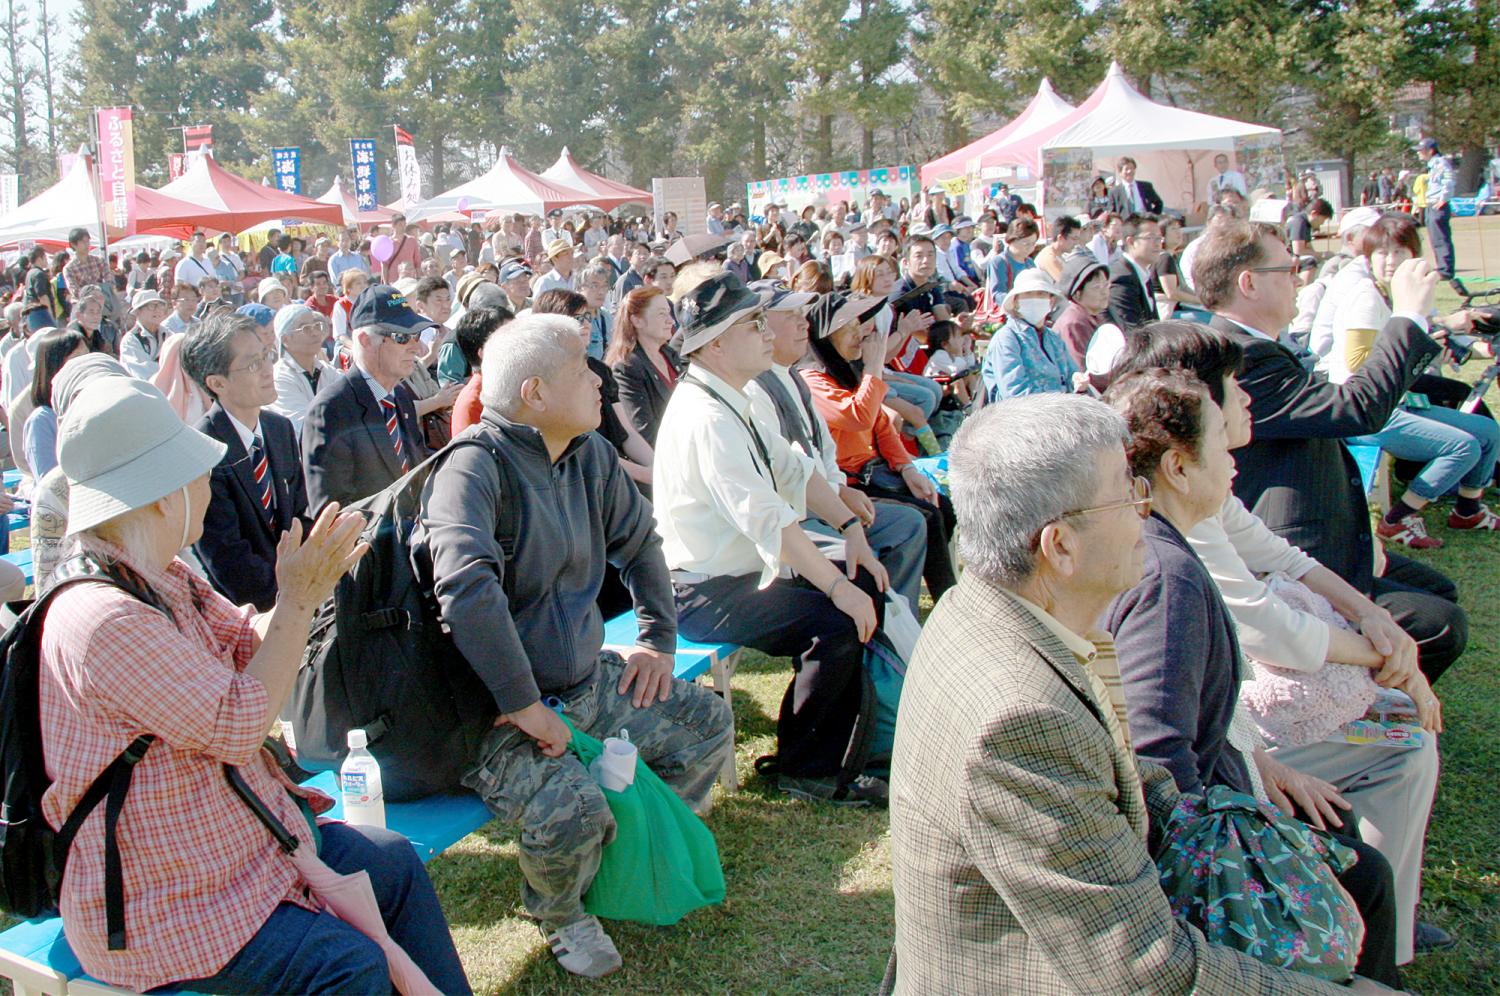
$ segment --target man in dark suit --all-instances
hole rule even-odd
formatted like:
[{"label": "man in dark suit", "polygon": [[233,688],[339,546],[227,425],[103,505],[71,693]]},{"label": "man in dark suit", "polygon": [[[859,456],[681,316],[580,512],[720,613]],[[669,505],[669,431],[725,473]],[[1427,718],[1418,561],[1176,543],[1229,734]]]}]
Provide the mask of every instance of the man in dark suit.
[{"label": "man in dark suit", "polygon": [[390,285],[373,285],[362,292],[353,307],[350,321],[354,361],[343,376],[331,379],[310,403],[302,431],[302,451],[310,507],[315,513],[331,500],[347,505],[381,491],[428,456],[411,395],[401,381],[410,374],[423,347],[419,334],[436,323],[413,312],[400,292]]},{"label": "man in dark suit", "polygon": [[1365,362],[1344,384],[1333,385],[1322,375],[1308,371],[1279,338],[1296,311],[1293,257],[1275,227],[1231,221],[1208,233],[1194,263],[1194,278],[1202,302],[1215,313],[1211,324],[1244,346],[1246,362],[1238,383],[1250,395],[1254,440],[1236,453],[1235,493],[1271,529],[1312,556],[1388,611],[1419,645],[1421,669],[1434,684],[1467,644],[1468,624],[1452,581],[1435,569],[1392,553],[1384,554],[1384,570],[1377,567],[1362,476],[1343,439],[1375,433],[1384,425],[1414,380],[1441,349],[1425,329],[1436,279],[1428,264],[1419,259],[1403,264],[1392,283],[1394,317],[1385,325]]},{"label": "man in dark suit", "polygon": [[1159,215],[1163,209],[1163,203],[1151,182],[1136,179],[1137,164],[1133,158],[1121,157],[1116,164],[1116,179],[1109,191],[1114,210],[1126,218],[1133,214],[1146,214]]},{"label": "man in dark suit", "polygon": [[1156,308],[1149,291],[1155,261],[1162,251],[1163,239],[1158,221],[1153,215],[1131,216],[1123,224],[1122,254],[1109,267],[1110,278],[1108,316],[1122,331],[1157,319]]},{"label": "man in dark suit", "polygon": [[204,532],[194,549],[213,586],[233,602],[268,612],[277,597],[276,556],[280,535],[298,519],[308,528],[307,496],[295,429],[287,418],[262,408],[276,400],[274,352],[267,349],[252,318],[232,312],[215,313],[187,334],[180,356],[185,370],[215,401],[197,425],[199,431],[227,445],[226,455],[211,473],[211,499],[204,516]]}]

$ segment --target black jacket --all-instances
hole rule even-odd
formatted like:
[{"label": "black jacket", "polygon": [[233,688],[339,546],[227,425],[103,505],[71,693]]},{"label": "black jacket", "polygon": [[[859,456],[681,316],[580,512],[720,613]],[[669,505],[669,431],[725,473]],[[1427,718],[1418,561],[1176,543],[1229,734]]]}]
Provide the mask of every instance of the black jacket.
[{"label": "black jacket", "polygon": [[[1109,269],[1109,293],[1108,318],[1123,331],[1148,322],[1156,320],[1155,306],[1138,276],[1131,261],[1122,256],[1111,263]],[[1148,280],[1152,271],[1146,270]]]},{"label": "black jacket", "polygon": [[[653,448],[673,388],[666,383],[642,347],[638,344],[627,357],[612,368],[617,382],[619,397],[633,425]],[[666,357],[680,371],[681,365],[672,355]]]},{"label": "black jacket", "polygon": [[1308,371],[1286,346],[1250,334],[1236,323],[1216,315],[1210,324],[1239,342],[1245,349],[1245,364],[1238,383],[1250,395],[1253,443],[1235,452],[1237,475],[1234,492],[1269,528],[1308,553],[1363,593],[1372,591],[1373,555],[1370,516],[1359,468],[1342,440],[1376,432],[1385,425],[1412,382],[1439,352],[1439,346],[1412,321],[1394,316],[1379,334],[1368,358],[1342,386],[1329,383],[1325,375]]},{"label": "black jacket", "polygon": [[[344,375],[328,379],[309,405],[302,429],[302,452],[310,508],[315,515],[326,503],[336,500],[345,506],[381,491],[403,474],[380,407],[358,366],[352,366]],[[408,468],[414,467],[428,456],[409,390],[399,383],[394,392]]]},{"label": "black jacket", "polygon": [[[554,464],[537,430],[505,420],[487,409],[478,422],[459,436],[486,434],[506,456],[509,465],[503,473],[486,447],[461,446],[446,454],[424,488],[421,515],[410,540],[415,560],[431,573],[441,618],[450,627],[458,650],[493,694],[497,708],[505,714],[530,706],[542,695],[563,692],[592,677],[603,638],[603,620],[596,604],[607,562],[617,568],[631,593],[641,627],[640,644],[668,654],[676,650],[675,598],[650,506],[625,474],[612,447],[596,432],[577,437]],[[514,552],[508,565],[496,535],[501,526],[500,503],[518,493],[521,508],[513,512]]]},{"label": "black jacket", "polygon": [[214,588],[236,604],[250,604],[260,611],[268,611],[276,599],[276,546],[282,533],[300,518],[305,529],[309,524],[308,499],[295,429],[287,418],[267,410],[260,413],[260,429],[273,485],[274,502],[271,519],[264,512],[250,457],[228,415],[217,403],[197,422],[197,430],[227,445],[226,455],[211,473],[211,499],[204,518],[203,535],[194,548]]},{"label": "black jacket", "polygon": [[[1139,213],[1125,185],[1118,181],[1109,187],[1111,203],[1115,212],[1125,217]],[[1163,209],[1163,202],[1151,183],[1137,178],[1134,182],[1139,191],[1146,213],[1159,215]]]}]

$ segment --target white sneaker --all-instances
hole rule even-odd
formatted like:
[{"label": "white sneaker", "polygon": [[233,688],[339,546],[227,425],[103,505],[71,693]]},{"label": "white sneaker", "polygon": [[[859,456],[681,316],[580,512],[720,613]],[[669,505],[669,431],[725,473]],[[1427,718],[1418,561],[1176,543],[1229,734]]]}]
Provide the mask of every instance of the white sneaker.
[{"label": "white sneaker", "polygon": [[547,937],[548,943],[561,966],[570,973],[588,978],[601,978],[622,967],[622,958],[596,917],[590,915],[554,930]]}]

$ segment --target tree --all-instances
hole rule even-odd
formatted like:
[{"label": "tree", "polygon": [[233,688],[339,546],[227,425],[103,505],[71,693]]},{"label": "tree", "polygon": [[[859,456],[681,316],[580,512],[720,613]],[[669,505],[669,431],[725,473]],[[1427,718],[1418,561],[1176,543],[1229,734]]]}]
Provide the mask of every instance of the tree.
[{"label": "tree", "polygon": [[1477,189],[1489,150],[1500,131],[1494,112],[1500,107],[1500,4],[1495,0],[1441,0],[1418,10],[1410,21],[1407,77],[1432,84],[1429,128],[1443,148],[1464,153],[1458,163],[1458,187],[1465,191]]},{"label": "tree", "polygon": [[875,136],[877,128],[890,125],[910,112],[916,100],[916,85],[910,81],[896,79],[894,74],[904,61],[908,31],[906,17],[891,0],[859,0],[859,18],[848,26],[848,40],[858,73],[851,79],[847,107],[861,127],[860,167],[866,169],[875,167]]},{"label": "tree", "polygon": [[634,0],[630,2],[600,4],[607,28],[584,39],[582,44],[594,69],[599,111],[603,112],[606,143],[624,161],[634,186],[646,187],[653,176],[671,175],[682,102],[673,71],[678,59],[673,43],[674,0]]},{"label": "tree", "polygon": [[529,163],[552,162],[565,145],[585,166],[603,162],[606,126],[598,99],[594,96],[600,68],[584,40],[595,38],[607,29],[603,8],[592,0],[556,0],[550,3],[521,5],[516,11],[515,29],[504,50],[510,66],[505,110],[513,126],[510,143],[518,156]]},{"label": "tree", "polygon": [[47,160],[44,175],[51,176],[56,167],[58,154],[56,89],[52,57],[53,38],[59,34],[57,18],[49,13],[49,0],[39,0],[39,13],[35,45],[41,58],[40,72],[47,137]]},{"label": "tree", "polygon": [[814,172],[831,170],[837,165],[834,147],[834,121],[848,93],[848,79],[854,66],[848,42],[849,29],[842,19],[849,6],[846,0],[804,0],[790,7],[788,21],[793,61],[793,90],[803,111],[812,117],[813,125],[805,134],[810,156],[805,168]]},{"label": "tree", "polygon": [[35,67],[26,59],[24,39],[29,28],[24,9],[19,8],[15,0],[5,0],[4,12],[6,32],[4,45],[3,62],[0,66],[0,84],[4,91],[4,101],[0,108],[0,114],[10,127],[11,141],[9,152],[9,164],[14,172],[24,175],[34,163],[29,137],[31,92],[36,80]]}]

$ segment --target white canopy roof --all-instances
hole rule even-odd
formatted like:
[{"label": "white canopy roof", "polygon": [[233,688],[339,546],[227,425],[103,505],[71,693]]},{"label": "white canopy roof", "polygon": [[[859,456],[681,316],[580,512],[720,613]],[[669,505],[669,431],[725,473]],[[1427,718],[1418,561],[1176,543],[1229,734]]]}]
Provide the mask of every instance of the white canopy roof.
[{"label": "white canopy roof", "polygon": [[1161,150],[1194,150],[1233,151],[1235,137],[1279,133],[1278,129],[1215,116],[1151,101],[1129,83],[1118,63],[1112,63],[1100,87],[1071,115],[1060,122],[1061,128],[1046,138],[1043,148],[1092,148],[1097,157]]},{"label": "white canopy roof", "polygon": [[89,168],[85,159],[80,157],[66,175],[56,183],[0,219],[0,245],[13,245],[22,239],[65,244],[70,230],[76,227],[88,228],[97,244],[102,241],[97,201]]},{"label": "white canopy roof", "polygon": [[921,169],[921,182],[925,186],[944,179],[978,173],[994,165],[986,159],[989,152],[1056,123],[1076,109],[1056,93],[1048,78],[1043,77],[1032,99],[1020,113],[1000,128],[924,165]]},{"label": "white canopy roof", "polygon": [[414,223],[456,211],[471,212],[502,211],[541,216],[554,208],[591,203],[594,195],[545,178],[524,168],[512,156],[508,148],[502,148],[494,166],[483,175],[426,200],[407,212],[407,220]]}]

